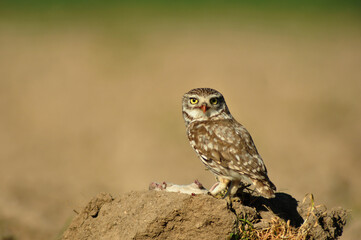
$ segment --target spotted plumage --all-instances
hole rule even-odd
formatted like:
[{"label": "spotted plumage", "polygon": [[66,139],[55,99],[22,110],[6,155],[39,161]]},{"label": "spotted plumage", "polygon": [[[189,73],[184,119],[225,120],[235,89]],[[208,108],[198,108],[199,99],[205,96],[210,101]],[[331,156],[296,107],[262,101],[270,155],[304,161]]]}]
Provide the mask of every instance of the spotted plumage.
[{"label": "spotted plumage", "polygon": [[182,105],[184,118],[190,143],[205,166],[209,169],[217,176],[219,181],[211,190],[211,194],[215,195],[222,191],[228,186],[231,195],[235,194],[241,181],[244,180],[250,180],[255,185],[255,189],[263,196],[269,198],[274,197],[275,185],[268,179],[267,170],[261,157],[258,152],[250,135],[246,129],[232,117],[221,93],[213,89],[207,88],[198,88],[191,90],[183,96],[183,101]]}]

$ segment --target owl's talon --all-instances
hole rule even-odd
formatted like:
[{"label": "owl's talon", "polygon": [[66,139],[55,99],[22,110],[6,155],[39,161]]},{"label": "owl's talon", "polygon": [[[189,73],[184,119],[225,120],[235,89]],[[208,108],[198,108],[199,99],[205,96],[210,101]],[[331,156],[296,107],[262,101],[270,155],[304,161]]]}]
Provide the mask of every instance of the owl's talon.
[{"label": "owl's talon", "polygon": [[229,210],[233,209],[233,205],[231,200],[229,198],[228,200],[230,201],[226,201],[227,203],[227,209],[229,209]]}]

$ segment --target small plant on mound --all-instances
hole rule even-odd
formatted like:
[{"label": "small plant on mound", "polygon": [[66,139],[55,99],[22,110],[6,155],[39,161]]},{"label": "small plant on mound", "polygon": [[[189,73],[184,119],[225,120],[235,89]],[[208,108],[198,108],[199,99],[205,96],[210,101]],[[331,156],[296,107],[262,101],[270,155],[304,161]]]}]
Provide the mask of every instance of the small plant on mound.
[{"label": "small plant on mound", "polygon": [[245,219],[239,219],[239,225],[238,232],[234,233],[231,233],[228,239],[233,240],[265,240],[288,239],[294,239],[301,240],[306,239],[306,235],[305,235],[300,231],[300,228],[295,228],[290,225],[290,221],[286,222],[278,217],[276,217],[271,220],[270,226],[266,228],[258,229],[253,227],[253,223]]},{"label": "small plant on mound", "polygon": [[301,240],[306,238],[300,235],[298,229],[291,226],[290,225],[290,221],[286,222],[278,217],[276,217],[271,220],[271,224],[270,227],[258,230],[256,230],[256,235],[257,237],[252,239],[268,240],[281,239],[294,239]]}]

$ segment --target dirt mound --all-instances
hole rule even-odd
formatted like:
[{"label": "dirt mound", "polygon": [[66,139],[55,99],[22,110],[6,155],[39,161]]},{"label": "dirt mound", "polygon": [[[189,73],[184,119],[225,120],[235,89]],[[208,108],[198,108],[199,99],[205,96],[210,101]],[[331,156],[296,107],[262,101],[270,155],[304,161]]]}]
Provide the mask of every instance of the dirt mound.
[{"label": "dirt mound", "polygon": [[346,221],[347,212],[339,207],[329,211],[324,207],[315,207],[312,200],[308,202],[299,203],[289,195],[282,193],[277,193],[276,198],[270,200],[245,194],[242,198],[243,205],[239,202],[233,202],[231,209],[227,204],[226,200],[216,198],[206,195],[192,195],[155,191],[142,191],[140,192],[132,192],[113,198],[110,194],[102,193],[91,200],[87,205],[74,219],[63,235],[63,239],[185,239],[222,239],[231,238],[236,239],[247,230],[256,231],[265,231],[272,228],[276,221],[291,229],[302,231],[302,236],[311,239],[334,239],[341,235]]}]

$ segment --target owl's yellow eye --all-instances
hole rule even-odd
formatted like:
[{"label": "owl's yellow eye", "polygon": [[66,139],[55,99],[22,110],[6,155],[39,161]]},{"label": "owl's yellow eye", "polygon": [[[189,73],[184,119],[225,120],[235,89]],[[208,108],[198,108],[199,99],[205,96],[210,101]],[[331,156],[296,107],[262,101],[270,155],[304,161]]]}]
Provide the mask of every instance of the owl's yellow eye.
[{"label": "owl's yellow eye", "polygon": [[194,98],[190,98],[190,103],[193,104],[193,105],[198,103],[198,99]]},{"label": "owl's yellow eye", "polygon": [[218,99],[216,98],[211,98],[210,101],[211,104],[214,105],[218,104]]}]

